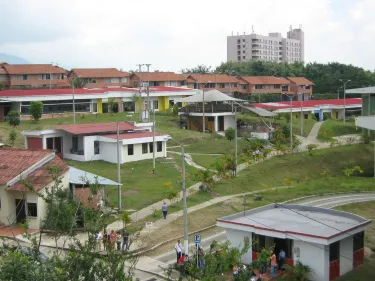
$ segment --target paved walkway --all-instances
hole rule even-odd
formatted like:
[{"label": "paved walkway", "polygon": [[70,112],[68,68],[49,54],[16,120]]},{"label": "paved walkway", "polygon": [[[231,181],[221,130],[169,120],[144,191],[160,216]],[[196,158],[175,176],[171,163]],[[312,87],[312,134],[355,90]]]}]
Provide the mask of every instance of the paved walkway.
[{"label": "paved walkway", "polygon": [[315,123],[310,132],[307,138],[310,140],[316,140],[317,137],[319,132],[320,128],[324,122],[324,121],[320,122]]}]

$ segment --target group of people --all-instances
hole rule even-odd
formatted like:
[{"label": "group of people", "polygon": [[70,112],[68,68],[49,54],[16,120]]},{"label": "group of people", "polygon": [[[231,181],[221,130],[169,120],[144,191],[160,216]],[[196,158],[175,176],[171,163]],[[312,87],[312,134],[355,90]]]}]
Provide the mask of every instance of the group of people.
[{"label": "group of people", "polygon": [[103,248],[105,252],[107,249],[108,251],[109,247],[113,247],[117,246],[117,250],[121,250],[124,251],[129,249],[129,234],[126,230],[122,231],[122,235],[119,230],[117,233],[113,230],[109,233],[105,228],[102,235],[102,232],[97,233],[96,239],[97,243],[97,250],[101,251],[101,244],[103,244]]},{"label": "group of people", "polygon": [[[270,258],[270,266],[271,272],[270,270],[271,276],[271,278],[274,278],[276,273],[276,271],[277,269],[282,271],[286,270],[284,268],[284,266],[286,258],[286,254],[284,250],[282,248],[279,253],[278,258],[279,263],[277,263],[277,258],[275,252],[273,252]],[[262,269],[261,267],[261,275],[267,274],[266,273],[266,267],[265,265]]]}]

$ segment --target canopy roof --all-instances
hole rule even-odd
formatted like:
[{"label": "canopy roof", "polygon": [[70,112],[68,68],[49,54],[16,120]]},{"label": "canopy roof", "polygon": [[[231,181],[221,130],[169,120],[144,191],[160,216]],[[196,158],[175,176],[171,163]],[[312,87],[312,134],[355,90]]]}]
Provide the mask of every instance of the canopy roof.
[{"label": "canopy roof", "polygon": [[375,92],[375,87],[371,86],[373,87],[367,87],[352,89],[346,89],[345,92],[347,94],[374,94]]},{"label": "canopy roof", "polygon": [[252,105],[241,105],[241,107],[250,111],[262,117],[272,117],[277,116],[277,114],[262,108],[256,107]]},{"label": "canopy roof", "polygon": [[79,169],[70,166],[69,169],[69,176],[70,182],[71,184],[84,185],[88,183],[94,184],[97,180],[100,185],[108,185],[117,186],[122,185],[104,177],[99,176]]},{"label": "canopy roof", "polygon": [[202,103],[204,97],[204,102],[222,102],[226,101],[241,102],[246,102],[243,100],[234,98],[227,95],[219,91],[214,89],[206,92],[204,92],[204,96],[203,98],[203,93],[199,93],[189,97],[182,99],[181,98],[181,102],[190,103]]}]

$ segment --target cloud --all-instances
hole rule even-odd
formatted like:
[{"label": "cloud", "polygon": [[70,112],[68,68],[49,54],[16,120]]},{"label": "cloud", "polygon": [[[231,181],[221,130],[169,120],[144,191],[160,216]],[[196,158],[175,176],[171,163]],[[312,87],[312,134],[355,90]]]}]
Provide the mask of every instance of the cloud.
[{"label": "cloud", "polygon": [[152,63],[152,69],[177,71],[200,64],[215,66],[226,60],[226,37],[233,32],[250,33],[253,25],[256,33],[281,32],[285,37],[290,25],[296,27],[301,23],[305,33],[305,56],[307,61],[317,61],[321,62],[336,61],[351,63],[368,68],[372,67],[375,60],[374,47],[374,35],[375,20],[370,13],[375,10],[374,0],[358,0],[354,3],[348,0],[333,1],[329,0],[266,0],[260,1],[236,0],[229,2],[210,0],[203,1],[193,0],[186,2],[167,0],[160,1],[144,0],[135,1],[107,0],[54,1],[40,0],[29,1],[23,0],[7,1],[0,14],[0,25],[13,27],[5,30],[0,38],[0,51],[24,57],[35,63],[55,61],[66,67],[116,67],[128,70],[135,69],[137,63]]}]

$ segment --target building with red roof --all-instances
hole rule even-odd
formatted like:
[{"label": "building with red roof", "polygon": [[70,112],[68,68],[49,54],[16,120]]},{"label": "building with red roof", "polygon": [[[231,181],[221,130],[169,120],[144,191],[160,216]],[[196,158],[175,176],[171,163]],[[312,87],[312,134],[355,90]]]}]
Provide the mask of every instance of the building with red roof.
[{"label": "building with red roof", "polygon": [[86,88],[92,88],[117,87],[130,87],[130,73],[121,71],[115,68],[92,68],[78,69],[76,68],[71,70],[68,74],[68,78],[71,80],[77,77],[83,79]]},{"label": "building with red roof", "polygon": [[[63,125],[54,129],[37,131],[24,131],[23,134],[25,138],[25,147],[31,149],[48,149],[56,151],[63,158],[78,161],[86,161],[101,160],[113,163],[117,163],[117,123],[103,123],[85,124]],[[138,123],[119,122],[120,163],[123,163],[153,158],[153,150],[155,150],[155,157],[166,157],[166,145],[171,136],[163,134],[155,134],[155,139],[152,132],[152,123]]]}]

